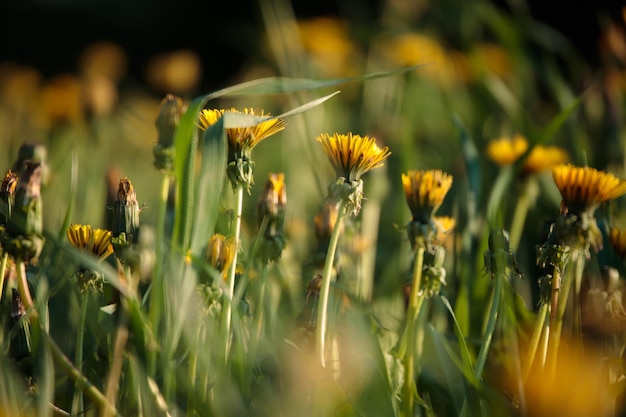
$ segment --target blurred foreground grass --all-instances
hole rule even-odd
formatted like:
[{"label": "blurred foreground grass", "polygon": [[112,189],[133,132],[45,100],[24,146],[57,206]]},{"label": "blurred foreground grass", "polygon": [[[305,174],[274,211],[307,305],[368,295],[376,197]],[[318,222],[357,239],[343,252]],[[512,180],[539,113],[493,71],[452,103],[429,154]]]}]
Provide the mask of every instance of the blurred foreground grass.
[{"label": "blurred foreground grass", "polygon": [[[6,66],[1,70],[0,141],[7,147],[0,160],[8,172],[24,144],[39,143],[46,152],[41,188],[44,246],[36,263],[5,249],[7,262],[2,301],[0,415],[217,415],[426,415],[615,416],[623,414],[624,309],[621,303],[626,242],[623,191],[626,40],[623,18],[608,24],[601,44],[602,69],[590,68],[573,45],[520,10],[509,14],[482,0],[451,13],[447,1],[413,9],[402,2],[385,4],[377,22],[350,22],[328,17],[296,22],[286,2],[263,8],[265,48],[230,85],[236,90],[253,79],[266,93],[194,92],[189,84],[167,84],[189,108],[185,114],[177,104],[173,176],[155,168],[156,121],[163,103],[136,86],[122,84],[114,66],[84,65],[79,73],[43,81],[35,70]],[[383,165],[364,174],[362,209],[338,223],[327,199],[337,176],[315,137],[336,132],[375,137],[378,147],[391,150]],[[228,128],[257,125],[266,119],[241,118],[198,129],[197,112],[203,108],[260,108],[275,116],[296,108],[298,113],[285,117],[286,127],[254,148],[254,182],[241,196],[226,178]],[[416,215],[407,194],[424,192],[403,183],[410,170],[440,170],[454,178],[435,211],[454,220],[447,236],[435,242],[419,240],[440,226],[429,217],[415,230]],[[113,231],[115,253],[102,262],[71,247],[65,237],[70,223]],[[267,261],[267,224],[258,216],[259,199],[282,185],[286,196],[279,257]],[[135,193],[121,192],[141,220],[130,229],[114,230],[121,184],[131,184]],[[318,320],[326,275],[334,277],[329,293],[327,344],[320,363]],[[571,214],[584,219],[583,231],[572,240],[544,232],[545,221],[572,222]],[[599,169],[588,177],[566,176],[567,193],[557,185],[551,169],[562,162]],[[30,311],[20,309],[15,300],[22,264],[35,302]],[[106,279],[102,289],[80,291],[77,280],[93,269]],[[341,224],[335,268],[325,269],[332,232]],[[412,283],[435,277],[443,286],[411,293]],[[532,151],[554,145],[566,158],[553,160],[547,152],[534,159]],[[571,195],[587,204],[597,193],[600,205],[580,212]],[[270,194],[269,202],[284,204],[283,196]],[[117,50],[103,48],[112,63]],[[141,223],[140,242],[131,240]]]}]

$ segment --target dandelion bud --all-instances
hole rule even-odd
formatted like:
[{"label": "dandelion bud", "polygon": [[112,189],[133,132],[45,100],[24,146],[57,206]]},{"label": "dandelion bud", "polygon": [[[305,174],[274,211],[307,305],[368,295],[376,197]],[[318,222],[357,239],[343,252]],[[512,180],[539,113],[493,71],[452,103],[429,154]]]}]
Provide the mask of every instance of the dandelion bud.
[{"label": "dandelion bud", "polygon": [[[38,162],[26,161],[23,175],[18,180],[15,186],[14,204],[10,214],[10,218],[2,235],[2,248],[15,259],[20,259],[26,262],[35,262],[43,246],[43,240],[41,236],[43,228],[41,189],[41,164]],[[6,184],[9,191],[11,187],[10,178]]]},{"label": "dandelion bud", "polygon": [[134,236],[139,227],[139,214],[141,210],[137,201],[135,192],[131,182],[126,176],[120,179],[116,200],[114,201],[112,235],[116,237],[123,233],[126,235],[126,239],[130,241],[128,236]]},{"label": "dandelion bud", "polygon": [[205,255],[204,259],[220,273],[225,280],[229,268],[233,261],[235,248],[234,243],[232,239],[227,239],[223,234],[215,234],[210,238],[205,251]]},{"label": "dandelion bud", "polygon": [[134,246],[138,240],[140,225],[140,221],[139,216],[141,209],[137,201],[135,192],[131,183],[127,177],[122,177],[119,183],[117,195],[113,205],[113,212],[112,237],[111,241],[116,256],[119,260],[135,269],[140,262],[138,250]]},{"label": "dandelion bud", "polygon": [[5,176],[0,187],[0,226],[6,226],[10,220],[15,198],[15,191],[18,180],[16,173],[11,170],[9,170]]},{"label": "dandelion bud", "polygon": [[266,224],[260,250],[262,259],[267,261],[272,260],[277,260],[281,254],[285,244],[285,240],[283,234],[283,229],[286,207],[286,190],[283,173],[270,173],[268,181],[264,190],[259,199],[257,206],[259,221],[262,222],[266,219]]},{"label": "dandelion bud", "polygon": [[45,185],[47,182],[49,176],[49,172],[47,162],[47,149],[43,144],[35,142],[26,142],[21,145],[18,151],[17,159],[15,161],[11,170],[21,177],[27,168],[27,162],[38,162],[42,165],[41,174],[41,183]]},{"label": "dandelion bud", "polygon": [[169,173],[173,172],[173,168],[175,151],[173,145],[175,132],[181,117],[187,109],[188,103],[180,97],[169,94],[161,101],[159,112],[155,121],[158,132],[158,139],[153,150],[153,154],[155,159],[154,164],[157,169],[163,172]]}]

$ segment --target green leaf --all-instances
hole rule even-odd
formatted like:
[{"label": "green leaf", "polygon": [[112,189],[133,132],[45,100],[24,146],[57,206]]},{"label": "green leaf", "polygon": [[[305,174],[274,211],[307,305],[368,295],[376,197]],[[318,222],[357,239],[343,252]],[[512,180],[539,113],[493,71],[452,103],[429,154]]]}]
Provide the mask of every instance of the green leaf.
[{"label": "green leaf", "polygon": [[197,185],[196,200],[194,204],[193,215],[194,223],[191,241],[191,249],[193,253],[199,253],[213,234],[219,210],[219,205],[226,171],[227,153],[226,124],[230,125],[231,118],[241,121],[237,114],[227,113],[213,125],[205,131],[202,137],[202,161]]},{"label": "green leaf", "polygon": [[441,301],[449,312],[453,320],[454,328],[458,341],[462,362],[460,369],[468,381],[472,382],[472,385],[477,386],[478,382],[474,376],[473,369],[472,359],[463,334],[459,326],[452,308],[449,302],[445,296],[441,293],[440,297]]}]

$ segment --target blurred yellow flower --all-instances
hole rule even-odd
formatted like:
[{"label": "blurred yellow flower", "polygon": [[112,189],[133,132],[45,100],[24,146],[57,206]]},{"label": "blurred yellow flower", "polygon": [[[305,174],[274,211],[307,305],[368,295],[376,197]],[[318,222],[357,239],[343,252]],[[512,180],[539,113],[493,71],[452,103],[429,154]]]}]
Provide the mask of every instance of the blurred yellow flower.
[{"label": "blurred yellow flower", "polygon": [[[440,170],[409,170],[406,174],[402,174],[402,180],[407,202],[414,220],[426,222],[430,221],[434,213],[441,205],[452,185],[453,180],[452,176]],[[445,223],[441,222],[441,225],[450,225],[449,221],[445,219]]]},{"label": "blurred yellow flower", "polygon": [[[603,366],[607,361],[606,353],[598,351],[594,346],[585,345],[584,351],[571,340],[566,339],[561,341],[554,379],[546,377],[545,372],[536,371],[532,373],[524,386],[527,406],[526,414],[535,417],[564,416],[574,417],[608,415],[609,404],[613,404],[611,390],[611,384],[608,377],[609,371],[609,365]],[[502,373],[508,381],[502,383],[510,387],[517,383],[511,373]],[[609,357],[608,362],[614,360]]]},{"label": "blurred yellow flower", "polygon": [[553,168],[553,179],[562,197],[562,208],[567,212],[577,213],[588,212],[593,212],[600,204],[617,198],[626,193],[626,181],[618,178],[612,174],[597,170],[591,167],[577,167],[570,164],[562,164]]},{"label": "blurred yellow flower", "polygon": [[325,133],[323,133],[316,138],[322,145],[324,151],[328,157],[336,172],[338,177],[343,177],[346,182],[357,181],[366,172],[383,165],[384,161],[390,154],[388,147],[380,148],[376,143],[375,138],[366,136],[362,137],[351,133],[345,134],[340,134],[336,133],[331,136]]},{"label": "blurred yellow flower", "polygon": [[419,33],[405,33],[383,42],[381,46],[384,53],[389,54],[398,65],[405,66],[411,66],[423,64],[429,64],[420,69],[420,74],[444,87],[449,87],[458,83],[468,81],[470,77],[469,61],[462,53],[445,49],[436,39]]},{"label": "blurred yellow flower", "polygon": [[487,146],[486,151],[487,155],[492,161],[501,166],[509,165],[517,161],[519,157],[527,151],[529,144],[525,137],[519,134],[516,134],[512,137],[502,137],[491,141]]},{"label": "blurred yellow flower", "polygon": [[502,78],[506,78],[512,74],[513,65],[510,57],[506,50],[499,45],[494,43],[481,43],[476,45],[470,53],[470,60],[472,64],[472,67],[476,76],[481,76],[486,73],[492,74]]},{"label": "blurred yellow flower", "polygon": [[[227,135],[229,142],[229,147],[234,154],[239,154],[243,151],[252,149],[260,142],[268,137],[277,133],[285,128],[286,124],[284,120],[276,118],[264,121],[254,126],[248,127],[227,128]],[[242,111],[232,108],[227,110],[221,109],[211,109],[213,110],[204,109],[199,115],[200,126],[204,131],[214,124],[227,112],[250,115],[261,117],[271,117],[271,115],[264,113],[263,109],[246,108]]]},{"label": "blurred yellow flower", "polygon": [[531,151],[524,163],[522,169],[524,173],[531,174],[551,170],[554,166],[566,163],[570,160],[569,152],[557,146],[548,146],[536,145]]},{"label": "blurred yellow flower", "polygon": [[302,20],[298,21],[298,28],[303,48],[308,52],[318,68],[329,76],[344,76],[352,74],[356,72],[354,64],[354,56],[357,48],[350,38],[348,23],[334,17],[317,17],[310,19]]},{"label": "blurred yellow flower", "polygon": [[612,247],[615,253],[621,260],[626,261],[626,230],[619,229],[614,227],[611,227],[609,235],[609,240]]},{"label": "blurred yellow flower", "polygon": [[100,260],[105,259],[114,252],[111,243],[111,231],[100,229],[94,229],[89,225],[72,224],[67,231],[67,236],[70,243],[77,248],[85,251],[94,255]]}]

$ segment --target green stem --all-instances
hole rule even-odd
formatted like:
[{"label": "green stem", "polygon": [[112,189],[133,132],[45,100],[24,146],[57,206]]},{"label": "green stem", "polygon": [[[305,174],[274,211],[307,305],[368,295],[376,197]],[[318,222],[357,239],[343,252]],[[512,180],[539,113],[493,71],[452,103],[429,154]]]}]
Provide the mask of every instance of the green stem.
[{"label": "green stem", "polygon": [[323,271],[319,302],[317,314],[316,339],[316,355],[319,363],[322,367],[326,367],[325,352],[325,342],[328,319],[328,305],[330,290],[330,285],[333,278],[332,272],[334,263],[335,255],[341,230],[341,225],[345,215],[345,202],[342,201],[339,206],[337,219],[334,226],[330,240]]},{"label": "green stem", "polygon": [[528,348],[528,352],[523,372],[523,381],[525,382],[529,375],[533,365],[541,336],[543,330],[546,322],[547,313],[548,307],[548,303],[543,303],[538,311],[533,331]]},{"label": "green stem", "polygon": [[200,343],[200,339],[202,331],[202,326],[199,326],[196,333],[196,346],[190,350],[188,382],[187,401],[187,415],[192,416],[196,414],[197,398],[196,392],[197,382],[198,354],[201,345]]},{"label": "green stem", "polygon": [[255,344],[258,344],[260,340],[263,333],[264,315],[265,294],[265,290],[269,267],[269,264],[265,263],[260,275],[260,284],[259,293],[255,318],[254,328],[256,333]]},{"label": "green stem", "polygon": [[221,330],[223,339],[222,344],[224,359],[224,364],[228,363],[228,359],[230,346],[232,315],[232,305],[234,294],[235,280],[237,260],[237,255],[239,250],[243,203],[243,184],[237,184],[235,190],[235,210],[236,215],[233,235],[235,248],[233,258],[228,272],[227,285],[227,291],[224,295],[224,309],[222,315],[222,326]]},{"label": "green stem", "polygon": [[18,289],[21,299],[26,311],[33,323],[38,325],[39,321],[39,315],[37,311],[34,306],[33,300],[28,285],[25,267],[25,264],[23,260],[18,259],[16,262],[17,279]]},{"label": "green stem", "polygon": [[[88,301],[88,289],[84,292],[81,292],[81,303],[79,320],[76,339],[75,358],[75,366],[81,373],[83,366],[83,355],[84,339]],[[78,415],[84,412],[84,403],[83,394],[78,385],[76,383],[72,407],[72,415]]]},{"label": "green stem", "polygon": [[98,408],[107,414],[113,416],[119,416],[119,413],[113,404],[107,401],[106,397],[77,369],[73,365],[69,359],[64,354],[48,333],[42,330],[42,338],[50,349],[53,357],[65,372]]},{"label": "green stem", "polygon": [[[495,282],[491,307],[487,324],[479,353],[477,359],[474,374],[477,379],[481,377],[486,361],[495,329],[499,308],[502,291],[502,287],[505,276],[500,272],[498,272],[494,278]],[[497,270],[500,271],[502,269],[498,267]]]},{"label": "green stem", "polygon": [[[156,260],[152,278],[149,308],[149,317],[153,328],[154,334],[158,334],[159,326],[161,319],[161,308],[166,304],[164,298],[164,284],[162,274],[162,270],[164,259],[165,226],[167,213],[167,207],[170,184],[170,175],[163,175],[156,228],[155,250]],[[156,362],[157,351],[154,349],[149,349],[147,354],[148,370],[148,374],[153,377],[156,375]]]},{"label": "green stem", "polygon": [[410,294],[405,328],[407,345],[403,360],[405,372],[405,379],[402,394],[402,401],[405,417],[413,416],[415,395],[417,390],[415,382],[415,361],[416,343],[415,339],[416,329],[416,323],[420,308],[422,304],[423,296],[420,298],[420,289],[423,266],[424,248],[422,245],[418,245],[416,249],[413,276],[413,280]]},{"label": "green stem", "polygon": [[[550,382],[555,375],[557,359],[563,324],[563,321],[571,286],[574,280],[575,275],[568,271],[563,280],[558,296],[558,300],[554,309],[555,304],[553,301],[552,308],[556,311],[551,311],[550,324],[550,336],[548,341],[547,364],[547,374]],[[584,266],[584,257],[579,254],[577,255],[576,274],[582,273],[582,266]],[[553,278],[553,282],[557,277],[556,270]],[[553,292],[555,284],[553,284]]]},{"label": "green stem", "polygon": [[[120,304],[119,315],[119,322],[113,348],[112,361],[106,383],[105,394],[108,402],[114,404],[118,395],[120,379],[121,379],[124,359],[124,352],[129,338],[128,317],[128,298],[122,297]],[[124,266],[124,272],[129,288],[132,297],[136,293],[136,286],[129,266]],[[108,410],[102,410],[102,417],[106,417],[110,416]]]}]

